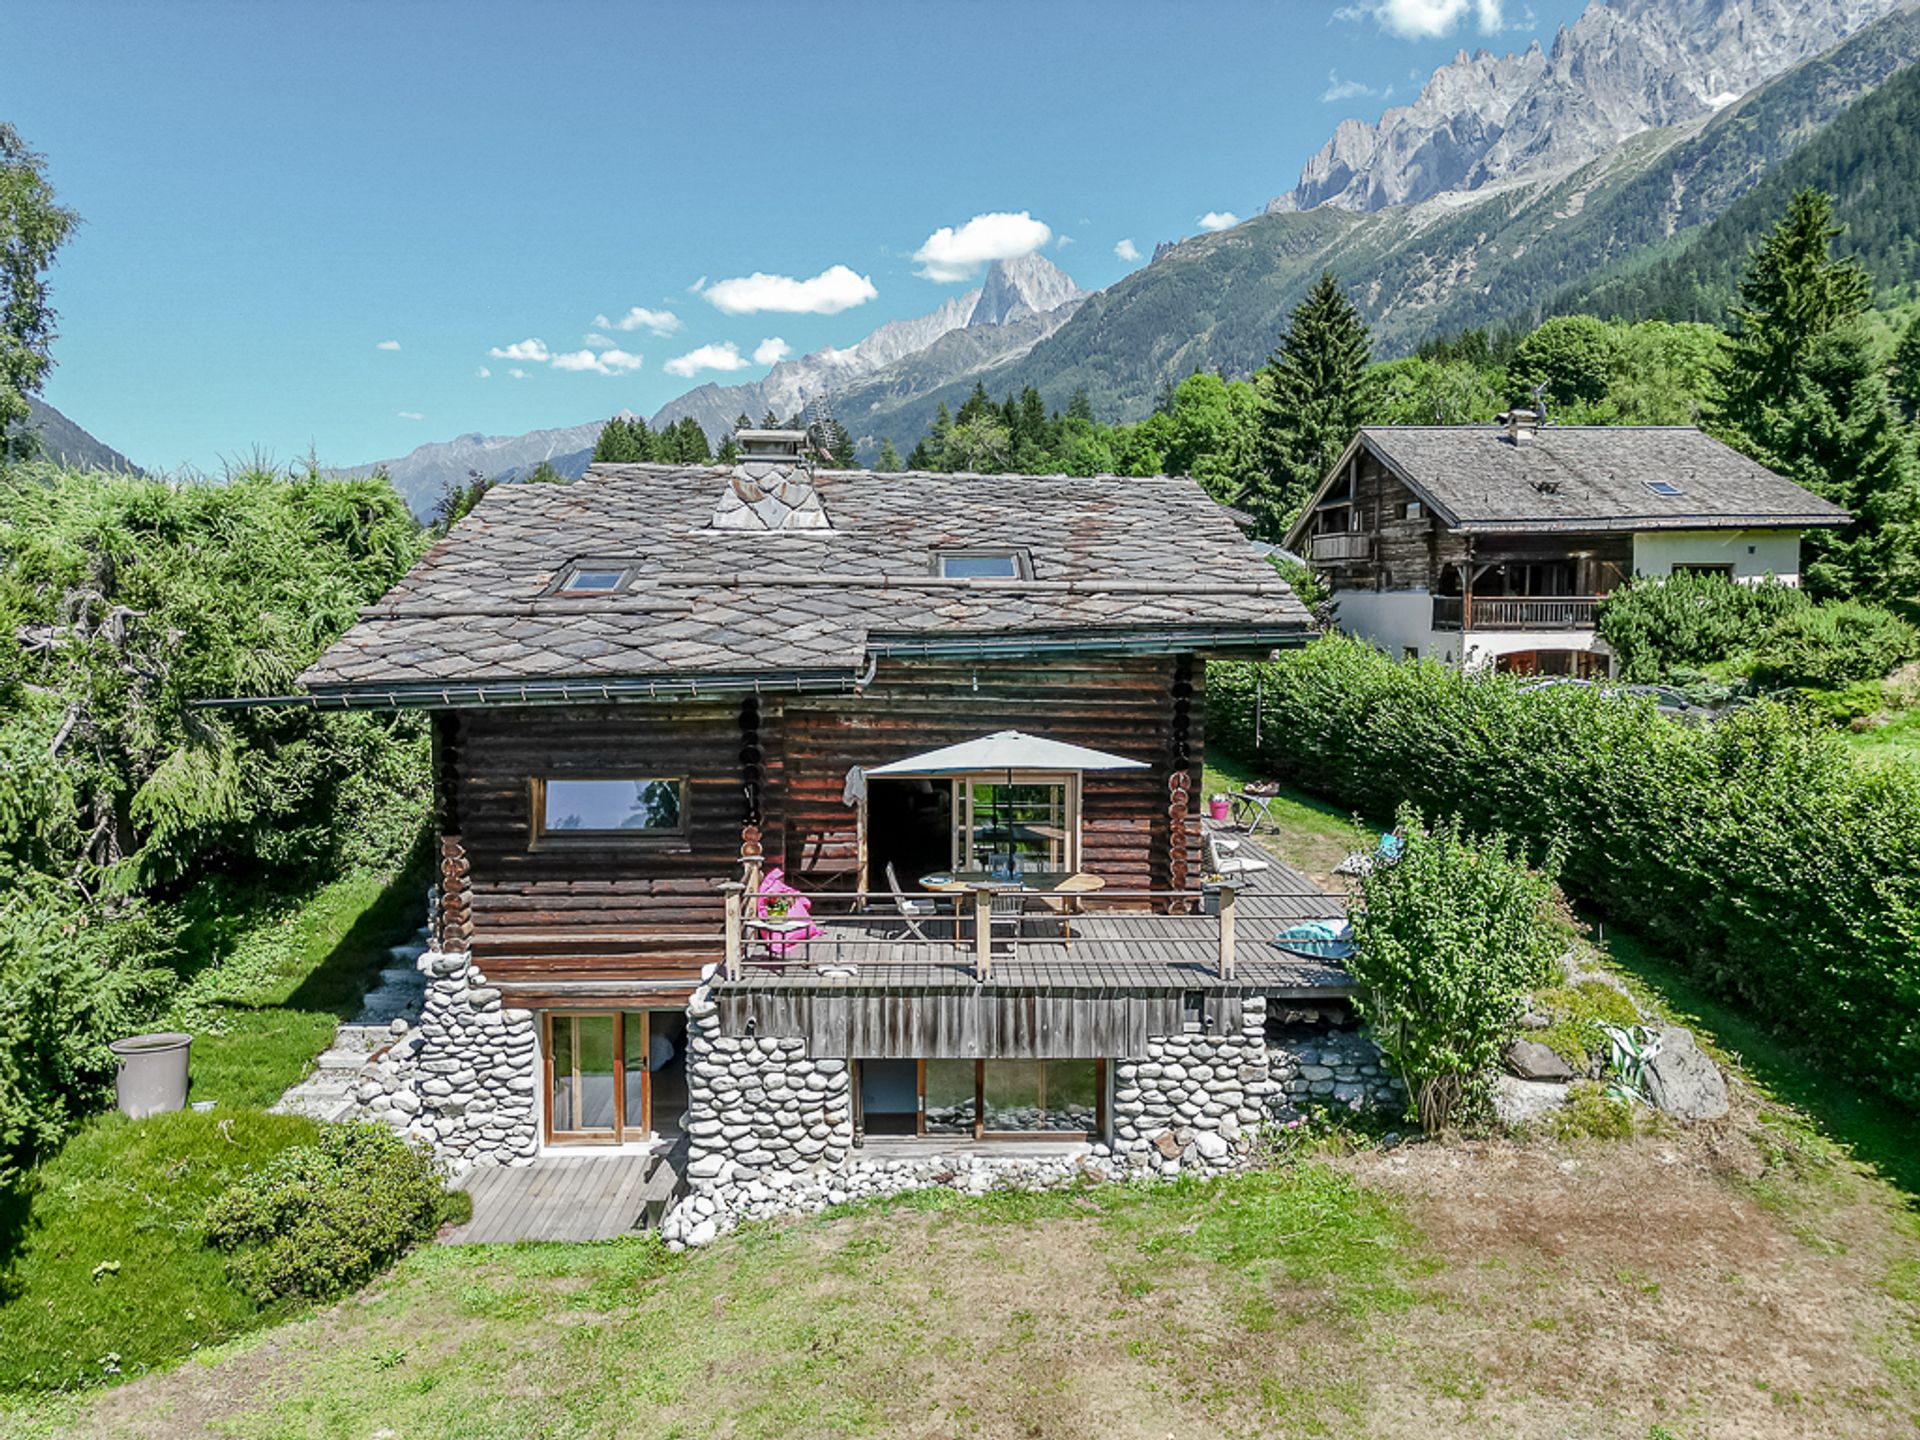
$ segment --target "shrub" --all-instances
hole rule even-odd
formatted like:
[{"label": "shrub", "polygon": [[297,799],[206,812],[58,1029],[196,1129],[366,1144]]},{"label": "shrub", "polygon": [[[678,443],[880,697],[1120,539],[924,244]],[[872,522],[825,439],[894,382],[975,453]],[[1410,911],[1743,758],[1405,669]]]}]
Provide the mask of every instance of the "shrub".
[{"label": "shrub", "polygon": [[1728,660],[1754,650],[1783,618],[1813,608],[1803,591],[1772,579],[1756,584],[1735,583],[1720,575],[1679,573],[1669,577],[1639,579],[1617,589],[1599,605],[1597,628],[1617,659],[1620,678],[1631,683],[1653,683],[1673,678],[1674,673]]},{"label": "shrub", "polygon": [[325,1300],[363,1284],[436,1229],[443,1212],[443,1191],[428,1156],[377,1124],[330,1126],[316,1144],[288,1149],[221,1195],[208,1209],[205,1222],[208,1243],[230,1254],[235,1281],[262,1305],[295,1295]]},{"label": "shrub", "polygon": [[1578,1073],[1587,1072],[1597,1057],[1606,1057],[1610,1048],[1605,1026],[1626,1027],[1639,1023],[1640,1014],[1630,998],[1617,988],[1600,980],[1584,980],[1572,985],[1554,987],[1534,994],[1533,1007],[1547,1016],[1550,1025],[1530,1036],[1553,1050]]},{"label": "shrub", "polygon": [[1555,1137],[1564,1140],[1588,1139],[1607,1140],[1631,1140],[1635,1131],[1635,1118],[1630,1104],[1608,1093],[1602,1085],[1590,1082],[1578,1082],[1569,1087],[1566,1102],[1547,1117],[1548,1128]]},{"label": "shrub", "polygon": [[1406,845],[1398,862],[1373,869],[1362,882],[1363,905],[1354,914],[1355,954],[1349,966],[1364,989],[1362,1008],[1384,1053],[1401,1073],[1423,1129],[1430,1133],[1484,1117],[1490,1082],[1530,989],[1546,977],[1567,936],[1552,912],[1552,879],[1527,867],[1504,836],[1470,838],[1454,820],[1428,828],[1410,806],[1396,815]]},{"label": "shrub", "polygon": [[[1505,677],[1478,677],[1429,663],[1396,664],[1355,640],[1334,636],[1264,665],[1212,665],[1207,672],[1209,738],[1345,808],[1383,816],[1404,802],[1524,839],[1537,856],[1557,839],[1565,846],[1559,880],[1575,898],[1669,950],[1707,986],[1791,1027],[1835,1068],[1872,1079],[1909,1103],[1920,1103],[1920,991],[1913,983],[1913,956],[1920,951],[1920,778],[1906,766],[1860,766],[1840,738],[1785,705],[1755,702],[1710,725],[1683,725],[1661,718],[1651,702],[1572,685],[1526,690]],[[1262,693],[1261,745],[1253,744],[1255,685]]]},{"label": "shrub", "polygon": [[1761,685],[1836,688],[1856,681],[1879,680],[1920,652],[1920,633],[1909,623],[1880,606],[1858,601],[1840,601],[1807,608],[1780,617],[1756,655],[1752,677]]}]

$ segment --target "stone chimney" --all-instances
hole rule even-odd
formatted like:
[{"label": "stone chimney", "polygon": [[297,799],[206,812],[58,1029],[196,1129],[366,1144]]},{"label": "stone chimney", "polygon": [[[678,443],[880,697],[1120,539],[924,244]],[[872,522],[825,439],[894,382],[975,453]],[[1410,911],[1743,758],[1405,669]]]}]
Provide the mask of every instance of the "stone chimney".
[{"label": "stone chimney", "polygon": [[830,530],[832,526],[813,483],[812,471],[804,458],[806,432],[794,430],[741,429],[733,436],[742,456],[729,473],[726,487],[719,498],[710,523],[712,528],[742,531],[769,531]]}]

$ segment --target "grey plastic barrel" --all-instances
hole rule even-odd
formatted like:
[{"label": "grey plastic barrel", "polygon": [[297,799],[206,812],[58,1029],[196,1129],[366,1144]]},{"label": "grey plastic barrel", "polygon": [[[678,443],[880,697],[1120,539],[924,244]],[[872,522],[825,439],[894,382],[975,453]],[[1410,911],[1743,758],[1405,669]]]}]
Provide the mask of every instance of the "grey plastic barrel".
[{"label": "grey plastic barrel", "polygon": [[185,1033],[165,1032],[131,1036],[110,1043],[109,1048],[118,1060],[116,1088],[117,1107],[122,1113],[134,1119],[182,1110],[186,1104],[191,1036]]}]

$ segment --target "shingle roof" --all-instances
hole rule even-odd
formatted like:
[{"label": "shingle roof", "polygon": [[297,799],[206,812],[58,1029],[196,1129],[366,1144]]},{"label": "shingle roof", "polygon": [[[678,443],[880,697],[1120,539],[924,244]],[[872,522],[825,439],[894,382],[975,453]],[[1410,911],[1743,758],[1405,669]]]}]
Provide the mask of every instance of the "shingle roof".
[{"label": "shingle roof", "polygon": [[[1364,427],[1359,439],[1396,473],[1428,497],[1449,527],[1464,530],[1640,530],[1742,527],[1802,527],[1846,524],[1848,513],[1692,427],[1544,426],[1526,443],[1515,445],[1500,426]],[[1667,481],[1682,493],[1664,496],[1648,489],[1647,481]]]},{"label": "shingle roof", "polygon": [[[814,479],[832,530],[770,533],[710,528],[729,471],[715,466],[598,465],[572,484],[498,486],[300,678],[310,692],[326,697],[398,687],[729,676],[854,676],[873,648],[999,636],[1048,636],[1070,644],[1106,637],[1120,646],[1207,632],[1220,643],[1264,643],[1306,632],[1309,617],[1284,583],[1252,553],[1227,514],[1187,480],[821,471]],[[933,575],[932,551],[945,547],[1022,548],[1031,557],[1032,577],[1018,580],[946,579]],[[552,592],[573,565],[627,569],[630,578],[618,594],[568,599]]]}]

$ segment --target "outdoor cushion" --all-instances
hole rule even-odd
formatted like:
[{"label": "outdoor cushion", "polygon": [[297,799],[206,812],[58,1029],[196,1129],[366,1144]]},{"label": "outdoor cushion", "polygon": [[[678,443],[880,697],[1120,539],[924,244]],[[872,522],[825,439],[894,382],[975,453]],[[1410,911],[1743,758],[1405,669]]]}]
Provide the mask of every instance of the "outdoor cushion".
[{"label": "outdoor cushion", "polygon": [[1328,959],[1343,959],[1353,953],[1351,925],[1344,921],[1305,921],[1284,928],[1272,940],[1277,947],[1299,954]]}]

